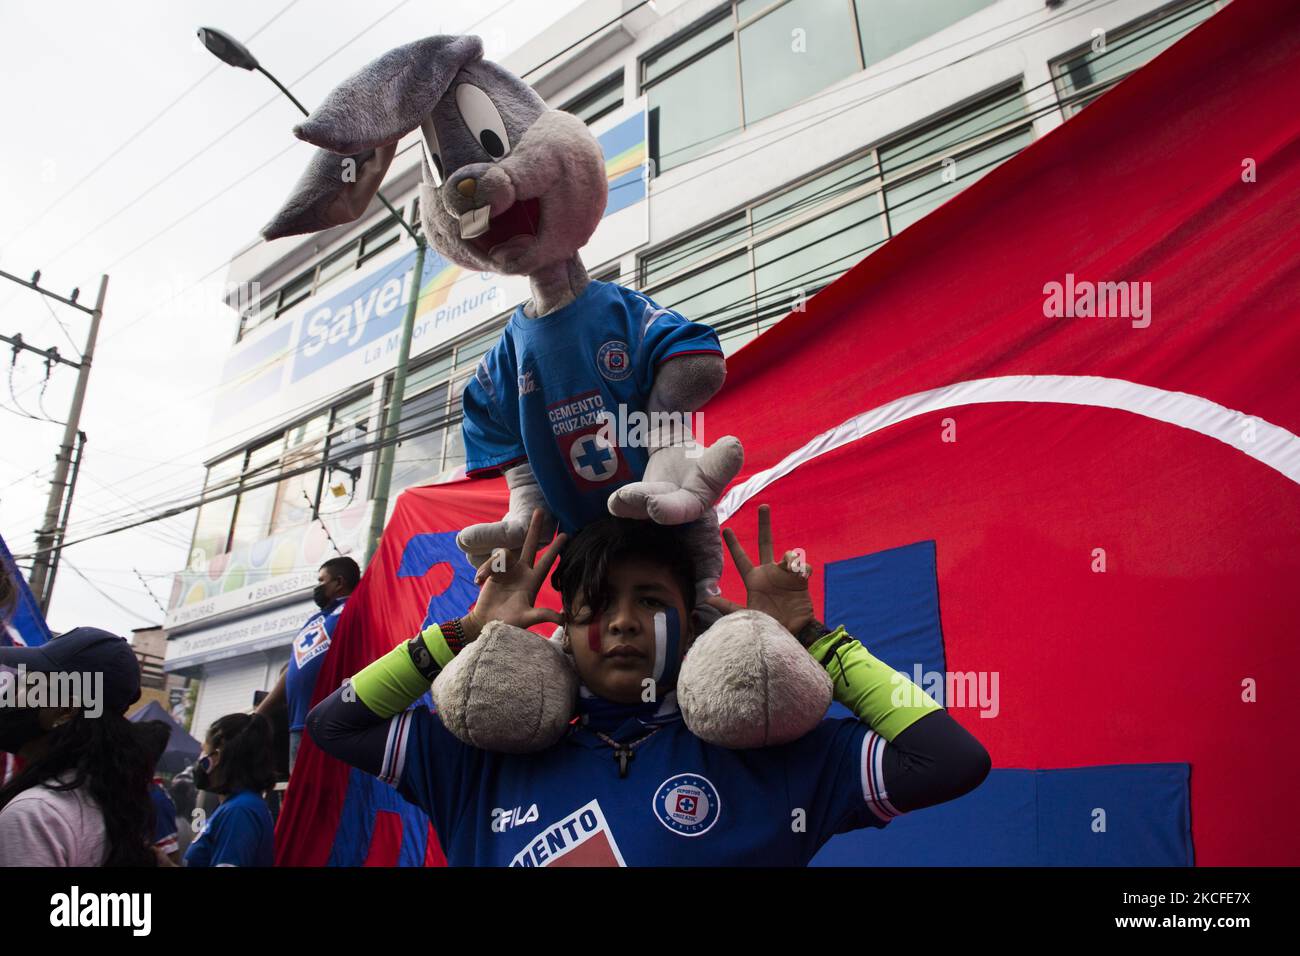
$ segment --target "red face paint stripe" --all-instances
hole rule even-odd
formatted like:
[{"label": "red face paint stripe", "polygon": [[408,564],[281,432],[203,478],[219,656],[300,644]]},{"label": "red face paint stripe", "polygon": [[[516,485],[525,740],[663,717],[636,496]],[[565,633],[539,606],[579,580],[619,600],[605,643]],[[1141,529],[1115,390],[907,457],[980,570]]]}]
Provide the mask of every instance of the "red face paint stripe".
[{"label": "red face paint stripe", "polygon": [[601,649],[601,629],[599,616],[594,616],[588,626],[588,632],[587,634],[589,647],[592,652],[599,653]]}]

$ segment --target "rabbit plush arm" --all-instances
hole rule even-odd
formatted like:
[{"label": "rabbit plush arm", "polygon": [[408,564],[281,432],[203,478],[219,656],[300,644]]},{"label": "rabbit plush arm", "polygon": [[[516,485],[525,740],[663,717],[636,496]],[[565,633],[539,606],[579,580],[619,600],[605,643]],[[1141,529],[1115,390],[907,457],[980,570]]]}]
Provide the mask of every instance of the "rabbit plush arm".
[{"label": "rabbit plush arm", "polygon": [[517,551],[523,543],[533,511],[540,509],[544,514],[543,534],[548,539],[554,533],[555,521],[546,507],[545,499],[529,464],[525,461],[506,469],[504,473],[510,492],[507,512],[499,521],[476,524],[464,528],[457,536],[456,543],[476,568],[487,561],[495,549],[503,548],[509,551]]},{"label": "rabbit plush arm", "polygon": [[649,433],[650,455],[642,480],[621,487],[610,496],[609,512],[622,517],[647,518],[662,524],[685,524],[702,518],[743,465],[743,449],[738,439],[726,435],[706,450],[695,439],[689,426],[690,418],[721,387],[726,374],[725,359],[719,354],[683,355],[660,365],[646,406],[652,417]]}]

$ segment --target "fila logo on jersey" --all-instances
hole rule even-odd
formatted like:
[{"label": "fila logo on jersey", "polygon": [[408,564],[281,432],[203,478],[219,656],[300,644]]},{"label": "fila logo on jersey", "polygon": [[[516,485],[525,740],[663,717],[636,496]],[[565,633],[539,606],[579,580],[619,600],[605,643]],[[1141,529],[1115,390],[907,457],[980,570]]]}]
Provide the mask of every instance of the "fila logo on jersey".
[{"label": "fila logo on jersey", "polygon": [[687,773],[674,775],[663,782],[657,790],[652,800],[652,807],[656,816],[668,829],[682,836],[692,837],[701,835],[709,830],[717,821],[720,814],[721,805],[717,790],[708,779],[696,774]]},{"label": "fila logo on jersey", "polygon": [[527,846],[514,857],[510,867],[574,867],[627,866],[598,801],[592,801],[569,814],[557,823],[546,828]]},{"label": "fila logo on jersey", "polygon": [[330,640],[323,618],[313,622],[302,630],[295,641],[293,647],[296,666],[300,669],[308,662],[328,649]]},{"label": "fila logo on jersey", "polygon": [[613,340],[603,344],[597,354],[597,364],[600,374],[609,381],[621,381],[629,377],[632,372],[632,365],[627,344],[619,340]]},{"label": "fila logo on jersey", "polygon": [[500,833],[515,826],[537,821],[539,817],[538,806],[534,803],[525,811],[521,808],[506,809],[500,808],[494,808],[491,813],[491,828],[493,832]]}]

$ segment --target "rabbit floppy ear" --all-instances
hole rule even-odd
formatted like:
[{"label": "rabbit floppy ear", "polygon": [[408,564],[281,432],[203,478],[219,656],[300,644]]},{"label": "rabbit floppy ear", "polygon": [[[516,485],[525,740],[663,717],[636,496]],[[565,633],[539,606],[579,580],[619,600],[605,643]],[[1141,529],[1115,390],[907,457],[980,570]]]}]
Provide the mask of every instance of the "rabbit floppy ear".
[{"label": "rabbit floppy ear", "polygon": [[460,68],[482,56],[482,41],[476,36],[432,36],[391,50],[336,87],[316,109],[293,131],[300,139],[332,152],[352,155],[394,142],[418,127],[447,91]]},{"label": "rabbit floppy ear", "polygon": [[475,36],[433,36],[389,51],[335,88],[318,108],[293,130],[300,139],[322,148],[313,158],[287,201],[261,232],[266,240],[313,232],[359,219],[376,193],[393,158],[397,141],[418,126],[445,94],[461,67],[482,57],[482,42]]},{"label": "rabbit floppy ear", "polygon": [[363,214],[379,188],[396,152],[396,143],[354,156],[344,156],[324,149],[318,150],[288,199],[270,223],[263,228],[262,235],[268,241],[287,236],[314,232],[356,220]]}]

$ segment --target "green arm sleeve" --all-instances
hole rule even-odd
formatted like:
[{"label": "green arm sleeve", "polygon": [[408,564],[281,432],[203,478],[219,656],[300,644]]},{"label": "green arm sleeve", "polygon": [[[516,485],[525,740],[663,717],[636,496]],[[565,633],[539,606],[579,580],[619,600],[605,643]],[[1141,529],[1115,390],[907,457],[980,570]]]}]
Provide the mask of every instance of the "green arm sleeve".
[{"label": "green arm sleeve", "polygon": [[[374,713],[383,718],[391,717],[403,711],[429,690],[430,684],[420,673],[411,657],[407,642],[403,642],[354,675],[351,682],[358,698]],[[422,640],[439,667],[445,667],[452,659],[454,655],[437,625],[431,625],[414,639]]]},{"label": "green arm sleeve", "polygon": [[[824,664],[834,683],[834,699],[848,708],[882,737],[892,742],[897,735],[926,714],[941,709],[940,705],[905,676],[871,655],[860,642],[849,639]],[[836,644],[848,636],[843,626],[822,637],[809,647],[809,652],[820,662]]]}]

